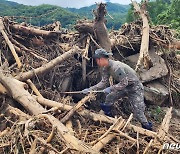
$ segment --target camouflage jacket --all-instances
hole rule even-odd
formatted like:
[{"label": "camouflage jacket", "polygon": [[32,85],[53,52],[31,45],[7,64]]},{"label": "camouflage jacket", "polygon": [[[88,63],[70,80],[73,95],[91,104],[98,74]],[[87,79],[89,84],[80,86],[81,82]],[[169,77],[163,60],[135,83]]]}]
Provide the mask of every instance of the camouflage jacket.
[{"label": "camouflage jacket", "polygon": [[132,84],[136,82],[140,82],[137,76],[135,71],[129,66],[126,64],[119,61],[109,60],[109,65],[107,67],[103,67],[102,70],[102,77],[101,81],[97,84],[91,87],[90,86],[90,90],[98,90],[103,89],[109,86],[109,78],[111,75],[116,82],[116,84],[111,86],[110,85],[111,91],[117,90],[121,90],[125,88],[127,86]]}]

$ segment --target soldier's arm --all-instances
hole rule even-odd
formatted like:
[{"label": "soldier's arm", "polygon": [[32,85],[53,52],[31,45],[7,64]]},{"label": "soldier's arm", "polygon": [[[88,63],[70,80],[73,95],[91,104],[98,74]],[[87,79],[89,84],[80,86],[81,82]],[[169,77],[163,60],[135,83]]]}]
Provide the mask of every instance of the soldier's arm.
[{"label": "soldier's arm", "polygon": [[117,69],[115,73],[119,76],[119,83],[116,84],[111,86],[112,87],[110,87],[112,91],[117,90],[121,90],[125,88],[128,84],[128,77],[126,73],[122,70],[121,69]]},{"label": "soldier's arm", "polygon": [[109,87],[109,75],[106,69],[104,68],[103,67],[102,73],[102,77],[101,81],[97,84],[89,88],[91,90],[100,90],[106,88],[108,85]]}]

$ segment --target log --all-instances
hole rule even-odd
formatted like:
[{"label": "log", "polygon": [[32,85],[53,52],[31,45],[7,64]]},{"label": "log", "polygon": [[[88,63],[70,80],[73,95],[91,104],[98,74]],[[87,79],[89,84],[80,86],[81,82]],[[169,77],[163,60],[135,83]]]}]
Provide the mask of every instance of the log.
[{"label": "log", "polygon": [[131,1],[136,11],[137,12],[139,13],[141,17],[143,22],[142,33],[142,38],[141,42],[140,55],[137,63],[136,68],[135,70],[137,71],[143,63],[144,67],[144,68],[149,69],[153,66],[153,64],[150,57],[148,52],[149,44],[149,27],[148,20],[146,12],[145,6],[147,2],[146,0],[143,4],[143,6],[140,10],[140,8],[136,1],[132,1],[132,0]]},{"label": "log", "polygon": [[39,75],[41,74],[49,71],[54,67],[65,60],[71,57],[75,54],[79,52],[80,51],[82,51],[77,47],[73,47],[75,48],[71,49],[60,56],[47,63],[40,67],[29,71],[24,73],[21,73],[17,76],[15,78],[21,81],[26,81],[26,80],[31,78],[35,76],[35,75]]},{"label": "log", "polygon": [[[92,148],[86,145],[82,142],[70,134],[69,130],[57,119],[51,115],[41,114],[42,113],[46,111],[36,100],[35,98],[31,96],[29,92],[24,89],[25,85],[25,84],[11,77],[4,76],[2,72],[0,75],[0,81],[8,90],[11,96],[18,102],[30,113],[34,115],[38,115],[38,117],[44,117],[48,119],[52,124],[55,127],[57,127],[57,129],[60,133],[66,142],[66,144],[71,145],[72,148],[83,152],[87,152],[96,153],[94,149],[93,151]],[[38,97],[42,98],[41,96]]]},{"label": "log", "polygon": [[[85,117],[91,118],[92,120],[97,121],[104,122],[108,123],[113,124],[117,119],[110,117],[100,114],[94,113],[88,110],[85,109],[81,111],[76,112],[79,114]],[[36,96],[33,97],[42,105],[48,106],[51,107],[58,107],[60,110],[67,111],[71,110],[73,107],[74,106],[67,105],[57,102],[44,98]],[[144,129],[140,127],[130,124],[128,125],[127,126],[128,129],[133,129],[134,131],[147,136],[156,137],[157,135],[157,133],[152,131],[150,131],[146,129]]]},{"label": "log", "polygon": [[45,111],[45,109],[31,96],[29,92],[24,89],[26,85],[26,84],[19,81],[11,77],[6,77],[8,76],[3,75],[3,73],[0,73],[0,81],[6,89],[8,89],[10,96],[11,96],[17,101],[30,113],[36,115]]},{"label": "log", "polygon": [[11,28],[17,32],[19,31],[27,35],[31,35],[29,34],[33,35],[36,35],[44,37],[57,37],[59,33],[54,31],[47,31],[38,29],[31,27],[27,27],[17,24],[12,24],[14,25],[10,25],[10,29]]},{"label": "log", "polygon": [[86,43],[86,47],[82,55],[82,75],[83,87],[85,85],[86,81],[86,74],[87,70],[86,72],[86,67],[88,56],[88,52],[90,44],[90,38],[88,35]]}]

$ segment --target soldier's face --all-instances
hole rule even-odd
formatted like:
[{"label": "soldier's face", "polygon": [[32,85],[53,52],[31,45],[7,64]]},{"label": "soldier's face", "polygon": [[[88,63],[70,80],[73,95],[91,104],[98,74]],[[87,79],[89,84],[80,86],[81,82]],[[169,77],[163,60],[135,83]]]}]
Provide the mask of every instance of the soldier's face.
[{"label": "soldier's face", "polygon": [[96,61],[97,65],[101,67],[107,66],[108,64],[108,59],[104,58],[97,58]]}]

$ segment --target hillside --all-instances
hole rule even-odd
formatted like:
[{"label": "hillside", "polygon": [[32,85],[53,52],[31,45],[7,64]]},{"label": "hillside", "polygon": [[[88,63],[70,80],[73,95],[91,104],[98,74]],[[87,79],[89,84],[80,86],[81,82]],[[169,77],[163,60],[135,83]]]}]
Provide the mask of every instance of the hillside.
[{"label": "hillside", "polygon": [[[122,24],[126,22],[126,18],[128,11],[130,7],[129,5],[122,5],[120,4],[107,2],[106,5],[107,3],[107,10],[110,15],[113,19],[111,19],[108,15],[107,18],[107,27],[109,28],[114,27],[114,29],[119,29]],[[88,7],[83,7],[79,9],[71,8],[67,8],[67,10],[71,11],[71,12],[79,14],[82,17],[86,17],[84,18],[92,19],[93,17],[93,15],[92,10],[96,8],[95,4]]]},{"label": "hillside", "polygon": [[[57,20],[61,22],[62,26],[67,28],[76,22],[76,20],[80,19],[85,17],[91,19],[93,18],[92,11],[92,10],[96,8],[96,5],[92,5],[88,7],[84,7],[79,9],[71,8],[64,8],[57,6],[49,5],[43,4],[45,5],[34,6],[30,6],[19,4],[17,3],[4,0],[0,0],[0,16],[16,16],[35,17],[31,19],[26,19],[26,22],[33,24],[33,25],[42,26],[46,24],[52,23],[53,21],[57,21]],[[107,27],[110,28],[114,27],[116,29],[120,28],[120,26],[124,23],[126,19],[126,15],[128,11],[129,7],[128,5],[123,5],[111,3],[107,2],[107,8],[108,12],[113,18],[112,20],[108,15],[107,18]],[[24,19],[18,19],[19,23],[20,22],[24,21]]]}]

